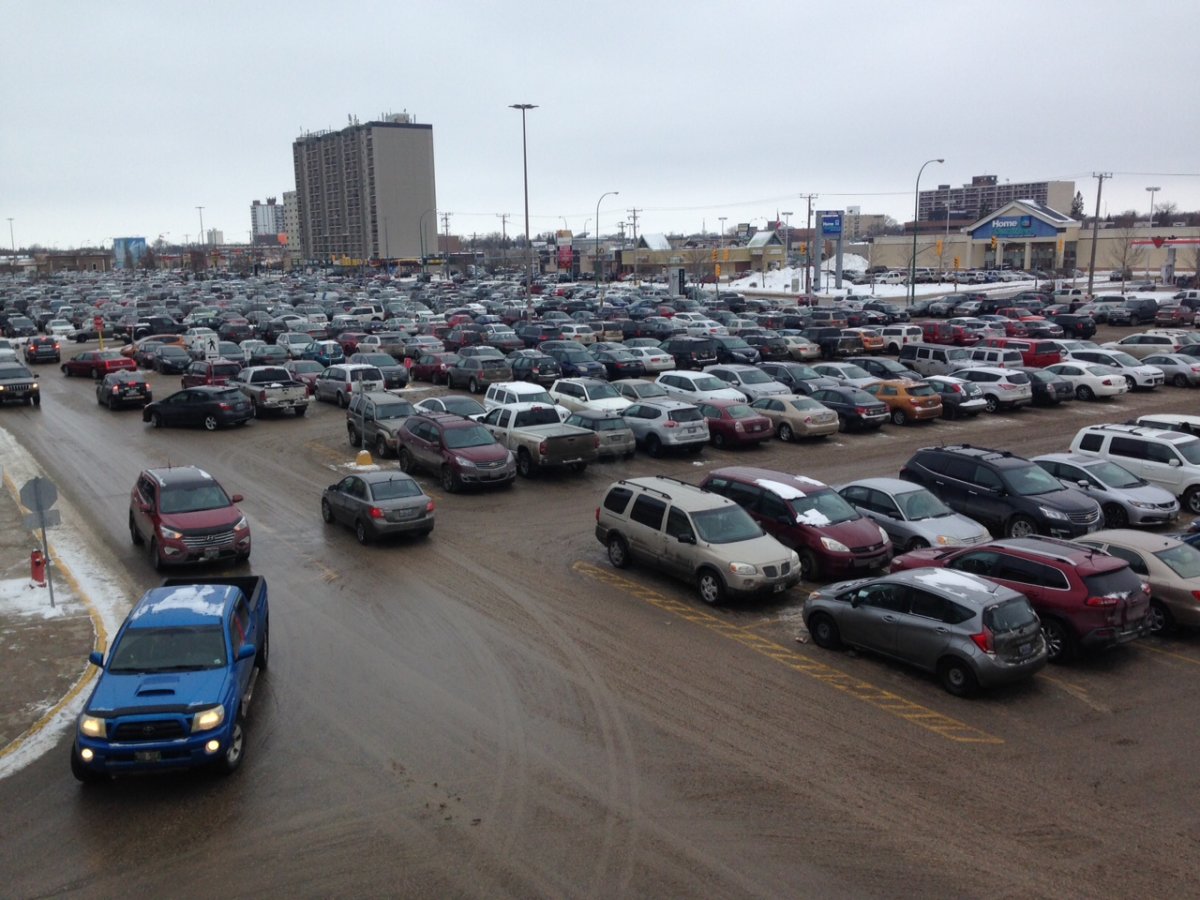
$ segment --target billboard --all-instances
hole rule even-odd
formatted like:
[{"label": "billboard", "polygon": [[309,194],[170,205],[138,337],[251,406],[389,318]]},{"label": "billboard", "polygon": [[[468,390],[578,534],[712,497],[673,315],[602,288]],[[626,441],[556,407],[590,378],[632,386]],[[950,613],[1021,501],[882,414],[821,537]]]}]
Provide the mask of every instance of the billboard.
[{"label": "billboard", "polygon": [[147,243],[145,237],[122,237],[113,239],[113,264],[115,269],[135,268],[147,251]]}]

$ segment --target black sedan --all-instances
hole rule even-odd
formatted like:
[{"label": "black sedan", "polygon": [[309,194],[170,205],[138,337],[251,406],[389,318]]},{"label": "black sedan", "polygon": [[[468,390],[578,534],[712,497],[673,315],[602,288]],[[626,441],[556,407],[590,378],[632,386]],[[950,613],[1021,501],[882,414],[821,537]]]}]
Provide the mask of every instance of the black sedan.
[{"label": "black sedan", "polygon": [[359,542],[365,545],[383,536],[402,534],[428,535],[434,528],[434,502],[410,475],[396,470],[389,470],[349,475],[324,490],[321,502],[322,519],[328,524],[339,522],[352,528]]},{"label": "black sedan", "polygon": [[160,344],[154,348],[151,357],[151,363],[154,370],[161,374],[181,374],[189,368],[193,360],[186,350],[181,346],[169,344]]},{"label": "black sedan", "polygon": [[645,368],[642,362],[626,350],[601,350],[592,352],[593,358],[604,366],[607,378],[611,380],[633,377],[639,377],[645,374]]},{"label": "black sedan", "polygon": [[1014,368],[1025,373],[1029,376],[1032,388],[1034,405],[1044,406],[1057,405],[1062,402],[1073,400],[1075,396],[1074,387],[1066,378],[1041,368],[1020,366]]},{"label": "black sedan", "polygon": [[111,410],[130,405],[144,406],[153,400],[151,387],[147,379],[138,372],[125,370],[108,373],[96,385],[97,404],[105,405]]},{"label": "black sedan", "polygon": [[838,414],[840,431],[845,431],[877,428],[889,420],[890,415],[889,408],[870,393],[851,386],[839,386],[815,390],[810,396]]},{"label": "black sedan", "polygon": [[923,380],[920,375],[904,366],[895,360],[877,357],[865,356],[861,357],[848,357],[845,362],[855,364],[877,378],[885,380],[894,379],[905,379],[915,381]]},{"label": "black sedan", "polygon": [[153,422],[155,427],[174,426],[202,426],[211,432],[221,426],[243,425],[254,416],[250,401],[238,390],[223,386],[199,385],[176,392],[161,400],[147,404],[143,409],[143,422]]}]

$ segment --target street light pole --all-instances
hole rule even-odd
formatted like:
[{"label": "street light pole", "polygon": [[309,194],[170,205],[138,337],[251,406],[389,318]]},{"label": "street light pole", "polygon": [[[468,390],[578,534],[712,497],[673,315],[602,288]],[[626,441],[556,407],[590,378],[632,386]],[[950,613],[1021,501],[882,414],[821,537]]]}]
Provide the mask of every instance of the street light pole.
[{"label": "street light pole", "polygon": [[790,266],[790,217],[793,213],[790,211],[785,211],[779,214],[783,217],[785,225],[785,253],[784,268]]},{"label": "street light pole", "polygon": [[527,306],[531,304],[532,286],[532,260],[529,213],[526,114],[528,110],[535,109],[537,105],[526,103],[510,104],[510,108],[521,111],[524,196],[525,221],[526,255],[526,298]]},{"label": "street light pole", "polygon": [[910,261],[909,300],[910,306],[915,300],[915,266],[917,250],[917,225],[919,213],[919,186],[921,175],[925,167],[933,162],[944,163],[944,158],[930,159],[921,165],[917,175],[914,202],[912,257]]},{"label": "street light pole", "polygon": [[[596,213],[595,220],[597,224],[597,229],[595,233],[594,246],[594,260],[593,264],[596,277],[599,283],[602,270],[600,263],[599,248],[599,218],[600,204],[605,197],[612,195],[619,195],[619,191],[609,191],[602,194],[598,200],[596,206]],[[601,306],[603,306],[603,294],[601,294]]]},{"label": "street light pole", "polygon": [[10,229],[11,259],[10,274],[15,275],[16,273],[16,261],[15,240],[13,228],[13,217],[7,217]]},{"label": "street light pole", "polygon": [[[1150,213],[1149,228],[1153,229],[1154,203],[1154,194],[1161,189],[1159,186],[1149,186],[1144,189],[1150,193]],[[1150,276],[1149,261],[1149,253],[1146,254],[1146,277],[1148,281]]]}]

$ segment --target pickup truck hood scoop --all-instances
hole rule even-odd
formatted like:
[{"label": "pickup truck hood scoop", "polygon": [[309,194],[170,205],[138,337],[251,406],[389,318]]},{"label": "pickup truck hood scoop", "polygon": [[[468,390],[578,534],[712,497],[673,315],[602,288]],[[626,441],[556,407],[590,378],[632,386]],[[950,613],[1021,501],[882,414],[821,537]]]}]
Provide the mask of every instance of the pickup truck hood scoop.
[{"label": "pickup truck hood scoop", "polygon": [[163,673],[105,673],[88,704],[88,712],[135,714],[156,711],[182,711],[215,704],[221,701],[226,673],[225,668]]}]

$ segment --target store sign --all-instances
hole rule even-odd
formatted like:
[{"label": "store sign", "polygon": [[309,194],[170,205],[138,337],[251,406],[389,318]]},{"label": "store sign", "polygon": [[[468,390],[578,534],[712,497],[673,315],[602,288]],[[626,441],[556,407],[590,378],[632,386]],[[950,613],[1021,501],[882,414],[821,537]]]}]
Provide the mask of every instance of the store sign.
[{"label": "store sign", "polygon": [[840,212],[821,213],[821,223],[822,235],[826,237],[839,237],[842,233],[842,216]]},{"label": "store sign", "polygon": [[1032,234],[1032,216],[1027,216],[1012,217],[998,217],[992,221],[992,234],[998,236],[1023,236]]}]

